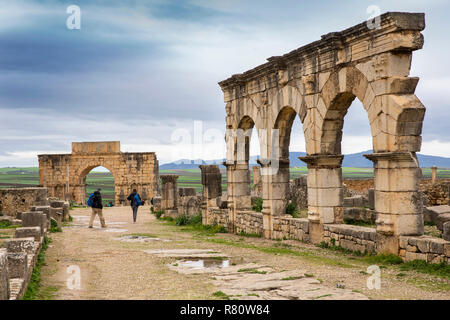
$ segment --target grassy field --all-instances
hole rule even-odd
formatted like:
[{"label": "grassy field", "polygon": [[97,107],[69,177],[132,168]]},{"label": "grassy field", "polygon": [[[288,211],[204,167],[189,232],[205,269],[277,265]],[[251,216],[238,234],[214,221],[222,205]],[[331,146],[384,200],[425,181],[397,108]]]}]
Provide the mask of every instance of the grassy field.
[{"label": "grassy field", "polygon": [[[27,168],[0,168],[0,188],[34,186],[38,185],[38,168],[32,167]],[[86,181],[87,183],[87,196],[98,188],[102,188],[103,199],[106,201],[112,201],[114,198],[114,181],[110,172],[98,172],[92,171],[87,177]],[[178,187],[195,187],[198,193],[201,191],[201,178],[199,169],[188,169],[184,170],[160,170],[160,174],[175,174],[179,175],[178,182]],[[344,179],[368,179],[373,178],[373,168],[356,168],[344,167],[342,169]],[[290,168],[291,179],[295,179],[301,175],[307,174],[308,171],[306,167]],[[450,169],[438,169],[438,178],[450,178]],[[431,168],[422,168],[424,178],[431,178]],[[222,188],[226,190],[226,171],[222,168]]]}]

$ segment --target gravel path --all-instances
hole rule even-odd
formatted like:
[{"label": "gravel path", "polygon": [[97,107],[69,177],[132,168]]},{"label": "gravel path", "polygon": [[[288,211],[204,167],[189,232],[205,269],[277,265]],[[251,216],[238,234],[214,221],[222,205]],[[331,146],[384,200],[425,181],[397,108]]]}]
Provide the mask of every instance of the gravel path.
[{"label": "gravel path", "polygon": [[[52,242],[46,254],[46,264],[42,270],[42,290],[55,291],[54,299],[217,299],[213,294],[220,290],[235,299],[246,299],[250,297],[273,298],[275,292],[277,298],[310,299],[450,299],[449,281],[411,272],[398,277],[399,271],[394,267],[382,268],[381,290],[369,290],[366,285],[368,264],[357,258],[294,241],[274,241],[256,238],[244,238],[236,235],[226,234],[207,235],[184,230],[157,220],[149,211],[148,207],[140,208],[137,224],[132,223],[132,213],[129,207],[104,208],[107,229],[101,229],[97,218],[93,229],[87,228],[90,209],[76,209],[70,212],[75,220],[60,233],[51,234]],[[196,256],[191,259],[202,259],[202,254],[206,253],[216,259],[230,259],[233,263],[228,269],[194,271],[177,267],[181,258],[189,259],[188,250],[196,249]],[[79,267],[81,274],[81,289],[69,289],[66,284],[70,275],[66,270],[71,266]],[[251,284],[253,280],[258,282],[273,281],[265,293],[259,290],[257,295],[237,284]],[[243,267],[251,265],[268,267],[266,274]],[[306,290],[317,290],[319,294],[308,294]],[[269,252],[263,248],[281,248]],[[251,272],[239,272],[244,269]],[[301,253],[293,255],[292,251]]]}]

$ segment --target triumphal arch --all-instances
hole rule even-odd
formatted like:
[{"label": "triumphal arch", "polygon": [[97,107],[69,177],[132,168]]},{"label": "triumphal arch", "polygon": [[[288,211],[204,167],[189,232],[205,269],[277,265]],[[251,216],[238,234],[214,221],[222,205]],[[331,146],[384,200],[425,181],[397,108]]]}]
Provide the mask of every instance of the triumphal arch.
[{"label": "triumphal arch", "polygon": [[159,167],[155,152],[135,153],[120,152],[120,141],[108,141],[106,142],[72,142],[72,154],[49,154],[39,155],[39,184],[43,187],[47,187],[49,196],[75,201],[76,203],[85,204],[86,200],[86,176],[93,168],[101,166],[109,170],[114,177],[115,199],[116,205],[124,204],[126,197],[135,187],[145,201],[156,195],[158,191]]},{"label": "triumphal arch", "polygon": [[354,99],[359,99],[367,113],[372,135],[373,154],[364,155],[374,163],[375,195],[375,209],[377,213],[377,250],[397,252],[399,235],[423,235],[422,204],[418,190],[418,183],[421,173],[416,154],[421,149],[421,132],[425,108],[414,93],[419,78],[410,76],[412,52],[422,48],[425,39],[421,33],[425,26],[424,13],[387,13],[380,16],[378,24],[364,22],[348,29],[323,35],[321,39],[283,55],[269,58],[268,62],[241,74],[237,74],[219,83],[223,91],[226,105],[228,201],[231,222],[235,220],[241,211],[250,208],[250,183],[248,146],[251,135],[239,136],[239,129],[246,131],[256,128],[259,136],[262,173],[264,235],[269,238],[273,229],[273,218],[285,214],[289,186],[289,147],[291,128],[294,119],[298,116],[302,123],[306,144],[307,156],[301,158],[308,166],[308,206],[309,232],[312,243],[321,241],[325,225],[343,223],[343,203],[341,138],[345,114]]}]

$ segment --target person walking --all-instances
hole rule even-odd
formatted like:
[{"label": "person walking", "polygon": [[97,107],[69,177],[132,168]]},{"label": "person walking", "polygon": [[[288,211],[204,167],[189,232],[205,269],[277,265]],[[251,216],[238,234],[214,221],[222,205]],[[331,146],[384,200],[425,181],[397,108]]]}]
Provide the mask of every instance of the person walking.
[{"label": "person walking", "polygon": [[132,208],[133,216],[133,220],[134,224],[136,222],[138,207],[143,204],[139,194],[138,194],[136,189],[133,189],[132,193],[127,197],[127,201],[128,199]]},{"label": "person walking", "polygon": [[101,192],[100,194],[101,189],[99,189],[92,194],[91,194],[88,201],[88,205],[92,207],[92,212],[89,225],[89,228],[93,228],[93,226],[94,220],[96,215],[98,215],[101,223],[102,228],[106,228],[105,220],[102,213],[103,206]]}]

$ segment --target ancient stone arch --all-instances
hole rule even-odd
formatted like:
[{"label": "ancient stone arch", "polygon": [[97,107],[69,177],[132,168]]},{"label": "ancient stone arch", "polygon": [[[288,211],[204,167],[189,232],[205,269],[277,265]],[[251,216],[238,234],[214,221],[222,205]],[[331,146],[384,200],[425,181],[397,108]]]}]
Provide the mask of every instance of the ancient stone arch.
[{"label": "ancient stone arch", "polygon": [[75,201],[77,203],[86,204],[86,176],[94,168],[100,166],[107,168],[113,174],[115,187],[115,202],[117,206],[126,203],[126,196],[136,187],[144,201],[150,199],[158,193],[158,161],[154,152],[143,153],[124,153],[120,151],[120,142],[116,141],[108,142],[72,142],[72,154],[39,155],[39,185],[48,188],[49,196]]},{"label": "ancient stone arch", "polygon": [[421,203],[418,191],[418,180],[421,174],[416,155],[421,146],[421,131],[425,108],[414,93],[419,78],[409,76],[413,50],[421,49],[423,45],[424,13],[387,13],[380,16],[380,26],[371,28],[365,22],[340,32],[328,33],[319,40],[284,55],[269,58],[268,62],[242,74],[237,74],[219,83],[223,91],[226,105],[227,153],[228,205],[231,219],[235,219],[239,211],[248,209],[250,198],[248,156],[238,160],[239,140],[234,132],[239,128],[246,129],[257,128],[260,137],[262,159],[263,219],[265,237],[270,237],[273,229],[273,217],[285,214],[289,184],[289,151],[290,132],[293,120],[298,115],[303,125],[307,156],[302,158],[308,167],[309,233],[313,242],[320,242],[323,237],[323,225],[328,224],[337,224],[343,221],[342,165],[341,142],[344,117],[353,100],[360,99],[367,113],[371,129],[374,153],[365,156],[374,162],[375,176],[375,208],[378,213],[377,228],[379,250],[397,253],[399,235],[423,235],[423,221]]}]

